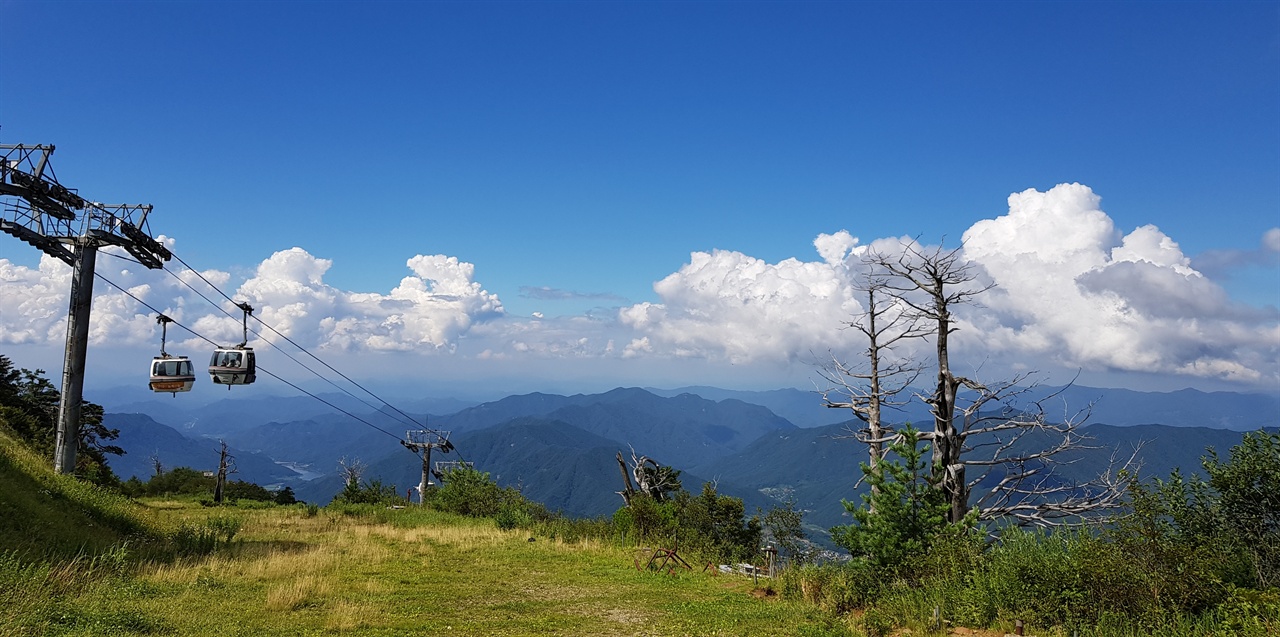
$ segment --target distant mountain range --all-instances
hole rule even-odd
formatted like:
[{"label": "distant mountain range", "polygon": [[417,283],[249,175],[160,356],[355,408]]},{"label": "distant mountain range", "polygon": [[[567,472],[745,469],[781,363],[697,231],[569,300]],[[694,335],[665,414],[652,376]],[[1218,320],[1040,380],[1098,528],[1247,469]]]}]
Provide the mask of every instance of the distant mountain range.
[{"label": "distant mountain range", "polygon": [[[1106,389],[1073,385],[1069,386],[1039,386],[1027,390],[1019,402],[1024,405],[1040,400],[1051,419],[1086,417],[1088,422],[1124,426],[1140,424],[1159,424],[1178,427],[1208,427],[1247,431],[1275,425],[1280,418],[1280,394],[1252,394],[1228,392],[1207,392],[1191,389],[1168,392],[1144,392],[1122,389]],[[655,395],[668,396],[690,393],[712,400],[734,399],[766,407],[799,427],[812,427],[838,423],[852,418],[848,411],[824,407],[820,392],[789,389],[752,392],[720,389],[711,387],[685,387],[671,390],[648,389]],[[896,422],[931,423],[932,418],[926,405],[918,400],[894,412],[890,419]],[[927,395],[929,390],[917,388],[916,393]]]},{"label": "distant mountain range", "polygon": [[[235,398],[186,409],[181,401],[156,401],[127,405],[140,413],[122,413],[108,406],[107,425],[121,430],[120,444],[129,454],[109,461],[120,476],[146,478],[153,472],[152,455],[166,467],[217,468],[217,438],[228,442],[240,468],[236,478],[273,486],[290,485],[302,500],[325,503],[343,487],[337,473],[339,459],[359,460],[368,465],[367,476],[395,485],[402,492],[419,482],[422,462],[399,444],[400,436],[427,420],[432,428],[449,431],[457,453],[433,455],[433,460],[465,460],[555,510],[578,516],[609,515],[621,505],[621,480],[615,454],[642,454],[681,470],[685,489],[696,492],[704,481],[714,481],[721,492],[744,498],[750,512],[793,498],[814,530],[826,529],[845,520],[841,499],[855,500],[865,448],[848,438],[847,430],[857,424],[847,411],[824,408],[818,394],[796,390],[741,392],[695,387],[665,391],[625,388],[589,395],[525,394],[470,406],[442,415],[388,413],[337,402],[360,420],[309,398]],[[1129,450],[1142,441],[1143,475],[1165,477],[1175,466],[1194,473],[1208,445],[1224,453],[1248,430],[1280,425],[1280,400],[1264,395],[1195,392],[1150,393],[1073,387],[1032,389],[1034,399],[1058,392],[1053,404],[1078,410],[1094,402],[1086,431],[1096,438],[1097,451],[1083,452],[1063,480],[1083,480],[1097,475],[1114,449]],[[928,424],[928,413],[916,407],[894,419]],[[456,406],[457,402],[440,401],[421,405]]]}]

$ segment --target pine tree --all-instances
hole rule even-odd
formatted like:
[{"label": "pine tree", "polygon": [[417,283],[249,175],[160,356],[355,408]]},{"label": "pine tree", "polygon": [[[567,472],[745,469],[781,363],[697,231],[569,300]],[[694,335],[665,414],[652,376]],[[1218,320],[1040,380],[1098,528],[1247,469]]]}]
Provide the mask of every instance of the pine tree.
[{"label": "pine tree", "polygon": [[854,524],[832,528],[832,535],[838,545],[848,550],[856,558],[864,559],[877,566],[897,568],[913,557],[923,555],[937,536],[947,528],[949,506],[946,495],[932,485],[931,464],[926,457],[930,447],[921,444],[917,431],[908,424],[889,448],[891,455],[873,468],[864,463],[860,466],[872,490],[863,496],[861,506],[847,500],[842,503],[854,519]]}]

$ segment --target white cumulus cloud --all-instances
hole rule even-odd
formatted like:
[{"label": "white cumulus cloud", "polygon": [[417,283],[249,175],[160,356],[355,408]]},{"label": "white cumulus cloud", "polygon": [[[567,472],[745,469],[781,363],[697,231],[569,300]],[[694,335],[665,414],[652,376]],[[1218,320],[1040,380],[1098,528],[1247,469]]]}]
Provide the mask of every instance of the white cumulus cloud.
[{"label": "white cumulus cloud", "polygon": [[294,340],[302,339],[303,344],[351,350],[395,350],[436,349],[451,350],[476,322],[496,318],[504,313],[498,296],[485,291],[474,279],[474,265],[445,255],[415,256],[405,263],[414,275],[405,277],[388,294],[341,291],[324,283],[323,276],[332,265],[331,261],[314,257],[300,247],[273,254],[259,266],[255,275],[240,287],[239,294],[263,309],[260,315],[263,320]]},{"label": "white cumulus cloud", "polygon": [[[501,301],[474,280],[474,265],[443,255],[417,255],[406,262],[411,274],[387,294],[344,291],[324,283],[324,276],[333,263],[296,248],[277,252],[257,266],[255,273],[235,290],[230,290],[231,274],[219,271],[154,271],[111,257],[116,248],[104,248],[99,255],[97,272],[129,293],[125,294],[102,280],[96,281],[89,344],[119,346],[160,344],[154,312],[138,302],[146,303],[204,337],[223,344],[239,343],[243,335],[240,310],[208,286],[210,282],[239,302],[246,301],[256,309],[253,315],[304,347],[328,347],[346,350],[452,350],[474,324],[504,315]],[[64,339],[71,270],[66,264],[45,256],[37,268],[28,268],[0,259],[0,344],[58,344]],[[205,349],[208,343],[171,325],[169,335],[172,348]],[[251,319],[248,327],[274,342],[276,336]],[[221,310],[212,306],[206,299],[219,302]]]},{"label": "white cumulus cloud", "polygon": [[[117,258],[118,248],[102,248],[97,271],[129,293],[96,283],[90,344],[158,349],[159,333],[153,312],[130,297],[136,297],[210,339],[227,345],[241,340],[239,311],[204,281],[255,307],[254,315],[304,347],[356,353],[439,352],[506,365],[540,359],[590,368],[613,363],[630,370],[677,359],[683,367],[699,360],[753,370],[754,363],[804,363],[829,351],[852,356],[864,346],[853,332],[841,328],[863,312],[863,293],[856,289],[866,251],[892,254],[912,241],[905,237],[879,238],[864,244],[847,230],[816,236],[813,256],[770,263],[739,251],[717,250],[692,252],[688,263],[652,286],[657,298],[602,315],[514,317],[507,315],[498,296],[476,281],[475,265],[444,255],[418,255],[406,260],[407,275],[388,291],[344,291],[324,282],[334,263],[296,247],[270,255],[243,282],[224,270],[156,272]],[[1043,367],[1162,374],[1180,378],[1236,381],[1257,386],[1280,384],[1280,316],[1275,309],[1236,304],[1214,276],[1237,267],[1280,264],[1280,227],[1265,231],[1256,250],[1186,255],[1175,239],[1151,224],[1123,232],[1101,208],[1101,198],[1085,185],[1063,184],[1042,192],[1031,189],[1009,195],[1007,213],[974,223],[963,236],[962,255],[993,288],[972,305],[957,309],[956,347],[975,365],[994,360],[1022,369]],[[47,256],[33,269],[0,258],[0,346],[60,345],[64,338],[70,267]],[[605,293],[581,294],[543,286],[525,286],[522,293],[532,298],[618,298]],[[207,343],[170,326],[170,350],[185,353],[207,349]],[[252,320],[249,325],[271,341],[277,338]],[[916,353],[928,356],[929,343],[918,343]],[[215,309],[201,295],[222,304]]]},{"label": "white cumulus cloud", "polygon": [[[1223,288],[1197,271],[1176,241],[1151,224],[1122,233],[1100,206],[1101,198],[1084,184],[1063,184],[1042,192],[1031,189],[1008,196],[1008,213],[975,223],[963,236],[962,257],[972,263],[983,282],[996,284],[973,305],[957,308],[956,345],[977,365],[996,358],[1012,369],[1037,369],[1048,366],[1099,371],[1126,371],[1266,384],[1280,381],[1276,352],[1280,350],[1280,319],[1274,309],[1259,309],[1232,302]],[[849,347],[850,336],[839,328],[862,313],[862,294],[855,289],[861,256],[869,249],[892,255],[911,241],[905,238],[878,239],[865,246],[846,231],[816,237],[817,261],[787,260],[772,264],[736,251],[695,252],[688,263],[653,286],[660,300],[628,306],[619,312],[619,322],[637,333],[622,351],[622,357],[671,356],[719,358],[737,363],[795,358],[809,353]],[[1267,232],[1262,245],[1268,247],[1280,232]]]},{"label": "white cumulus cloud", "polygon": [[847,232],[821,236],[814,243],[824,261],[815,263],[789,259],[774,264],[734,251],[693,252],[689,263],[653,286],[662,302],[637,304],[620,310],[619,321],[640,334],[623,352],[629,357],[651,352],[687,357],[723,358],[739,364],[759,360],[788,360],[831,347],[834,329],[862,309],[849,282],[843,261],[857,242]]},{"label": "white cumulus cloud", "polygon": [[998,287],[986,296],[984,304],[1002,317],[984,336],[986,347],[1032,357],[1047,356],[1067,366],[1144,372],[1185,374],[1255,382],[1275,373],[1274,353],[1280,342],[1275,316],[1234,306],[1222,289],[1195,270],[1176,242],[1152,225],[1142,226],[1122,237],[1099,206],[1100,198],[1084,185],[1063,184],[1044,192],[1029,190],[1009,196],[1008,214],[974,224],[964,235],[964,255],[985,270]]}]

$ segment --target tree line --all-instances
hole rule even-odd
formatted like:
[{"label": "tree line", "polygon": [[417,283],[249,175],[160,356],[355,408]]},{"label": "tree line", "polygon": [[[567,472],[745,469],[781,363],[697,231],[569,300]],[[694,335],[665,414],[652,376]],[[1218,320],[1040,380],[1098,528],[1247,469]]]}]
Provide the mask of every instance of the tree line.
[{"label": "tree line", "polygon": [[[118,438],[119,430],[103,425],[104,409],[99,405],[85,401],[82,405],[77,457],[74,475],[83,480],[120,491],[129,497],[175,495],[214,495],[217,487],[217,478],[187,467],[176,467],[165,471],[154,458],[156,473],[144,482],[135,476],[122,482],[108,465],[108,456],[126,454],[125,450],[111,442]],[[45,371],[16,368],[7,356],[0,354],[0,420],[5,421],[16,436],[43,457],[53,458],[61,397],[59,391],[45,375]],[[297,502],[290,486],[274,491],[250,482],[235,480],[224,483],[224,497],[229,500],[249,500],[290,504]]]},{"label": "tree line", "polygon": [[[44,375],[44,370],[16,369],[7,356],[0,354],[0,414],[18,437],[42,455],[53,458],[61,397],[59,390]],[[124,455],[124,449],[110,443],[119,437],[119,431],[103,425],[104,410],[100,405],[86,401],[82,403],[77,457],[74,473],[77,477],[105,486],[119,486],[120,480],[111,470],[106,459],[108,455]]]}]

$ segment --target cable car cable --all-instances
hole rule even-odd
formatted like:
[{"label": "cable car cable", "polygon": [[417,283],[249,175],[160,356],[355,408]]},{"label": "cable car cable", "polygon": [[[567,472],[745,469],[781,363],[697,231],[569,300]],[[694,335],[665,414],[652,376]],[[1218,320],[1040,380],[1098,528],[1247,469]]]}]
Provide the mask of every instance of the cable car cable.
[{"label": "cable car cable", "polygon": [[[416,427],[420,426],[429,431],[439,434],[440,432],[427,426],[425,422],[420,425],[408,414],[341,372],[264,321],[260,317],[252,316],[256,321],[306,354],[384,405],[408,419],[408,423],[400,421],[404,424],[410,424]],[[172,253],[175,259],[231,303],[236,302],[176,254]],[[313,370],[294,359],[298,364],[320,378],[325,380],[335,387],[377,411],[382,411],[365,402]],[[194,287],[167,269],[164,269],[185,285],[195,291]],[[207,301],[222,309],[220,305],[215,304],[206,297],[200,295]],[[230,316],[232,315],[224,309],[223,312]],[[272,344],[279,351],[284,351]],[[255,335],[262,336],[255,331]]]},{"label": "cable car cable", "polygon": [[[448,440],[441,432],[413,421],[412,417],[337,370],[259,318],[254,317],[258,322],[293,345],[404,417],[409,419],[410,423],[400,422],[416,427],[421,426],[426,430]],[[360,422],[399,440],[401,438],[313,394],[260,366],[256,368],[272,377]],[[250,330],[261,340],[274,348],[314,375],[379,413],[386,413],[371,405],[299,361],[284,350],[267,340],[258,331]],[[177,274],[167,268],[161,267],[168,273],[207,302],[217,308],[230,318],[234,316],[219,304],[214,302]],[[234,300],[177,255],[173,254],[174,258],[224,298],[234,304]],[[94,273],[101,279],[157,314],[163,313],[100,274]],[[183,325],[174,321],[179,327],[217,347],[219,344]],[[135,260],[108,252],[103,253],[129,261]],[[462,454],[450,443],[450,448],[462,458]]]},{"label": "cable car cable", "polygon": [[[260,366],[256,366],[258,370],[303,393],[329,406],[350,417],[399,441],[401,437],[391,433],[355,415],[350,412],[327,401],[314,394],[305,390]],[[95,276],[157,314],[163,313],[141,299],[127,290],[99,273],[95,272]],[[197,337],[213,345],[218,346],[216,342],[176,321],[171,321],[175,324]]]},{"label": "cable car cable", "polygon": [[[332,386],[376,412],[385,413],[382,409],[362,399],[305,364],[281,348],[262,337],[260,333],[254,330],[250,330],[261,340],[276,349],[301,367]],[[404,416],[408,421],[400,420],[401,424],[416,427],[420,426],[413,418],[358,384],[264,322],[259,317],[253,317],[266,327],[292,344],[300,350],[308,354],[387,406]],[[193,292],[229,317],[235,318],[230,312],[204,294],[176,273],[166,268],[162,269]],[[175,254],[174,257],[199,278],[230,302],[235,303],[233,299]],[[221,345],[206,338],[215,348]],[[118,255],[111,255],[126,260],[132,260]],[[276,374],[267,373],[279,379]]]},{"label": "cable car cable", "polygon": [[[331,379],[326,377],[299,360],[285,350],[267,340],[258,332],[254,330],[249,330],[253,333],[261,340],[269,345],[281,353],[301,367],[314,375],[318,378],[328,383],[339,391],[356,400],[378,413],[387,413],[378,407],[368,402],[353,394],[348,390],[339,385]],[[198,294],[207,301],[214,305],[224,312],[227,316],[232,317],[233,315],[219,305],[213,302],[203,295],[186,281],[173,272],[166,269],[167,271],[179,281]],[[400,420],[401,424],[406,424],[412,426],[419,426],[409,415],[401,413],[410,420],[407,422]],[[273,329],[271,330],[287,340],[296,347],[305,352],[306,350],[278,332]],[[279,377],[269,372],[268,374],[279,379]],[[264,323],[263,323],[264,326],[271,327]],[[323,401],[327,404],[329,404],[327,401]],[[215,344],[215,348],[219,345]],[[314,355],[311,356],[315,359]]]}]

